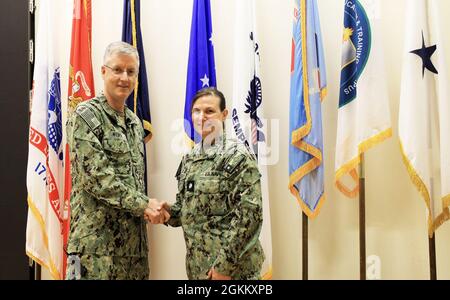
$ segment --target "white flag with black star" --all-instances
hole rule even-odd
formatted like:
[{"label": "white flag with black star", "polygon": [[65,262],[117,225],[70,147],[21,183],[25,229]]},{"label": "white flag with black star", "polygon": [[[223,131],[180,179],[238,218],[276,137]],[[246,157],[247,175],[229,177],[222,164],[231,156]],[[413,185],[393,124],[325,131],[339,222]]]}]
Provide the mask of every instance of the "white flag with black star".
[{"label": "white flag with black star", "polygon": [[433,0],[408,0],[408,6],[402,79],[399,118],[399,133],[401,149],[404,161],[412,181],[421,194],[425,201],[428,213],[428,229],[430,236],[445,221],[449,219],[450,191],[450,99],[448,87],[450,83],[447,74],[445,58],[439,23],[439,12],[438,3]]}]

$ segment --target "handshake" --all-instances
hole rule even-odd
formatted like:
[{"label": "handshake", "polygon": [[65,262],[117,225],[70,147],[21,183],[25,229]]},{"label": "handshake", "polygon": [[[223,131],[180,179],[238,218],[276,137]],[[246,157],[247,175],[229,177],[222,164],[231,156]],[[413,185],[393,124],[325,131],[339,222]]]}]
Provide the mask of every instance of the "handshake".
[{"label": "handshake", "polygon": [[170,207],[167,202],[163,201],[164,202],[160,202],[156,199],[152,198],[150,198],[148,204],[148,205],[144,212],[144,219],[152,224],[163,224],[167,222],[170,218]]}]

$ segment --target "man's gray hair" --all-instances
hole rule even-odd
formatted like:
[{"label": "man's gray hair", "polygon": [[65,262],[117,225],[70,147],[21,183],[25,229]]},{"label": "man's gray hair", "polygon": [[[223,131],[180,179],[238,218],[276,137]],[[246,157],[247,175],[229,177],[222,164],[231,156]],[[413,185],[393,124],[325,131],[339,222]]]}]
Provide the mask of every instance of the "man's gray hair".
[{"label": "man's gray hair", "polygon": [[106,49],[104,54],[103,63],[106,64],[109,58],[115,54],[119,54],[130,55],[130,56],[134,55],[137,59],[138,69],[139,67],[139,55],[137,49],[131,45],[125,42],[121,41],[117,41],[109,44]]}]

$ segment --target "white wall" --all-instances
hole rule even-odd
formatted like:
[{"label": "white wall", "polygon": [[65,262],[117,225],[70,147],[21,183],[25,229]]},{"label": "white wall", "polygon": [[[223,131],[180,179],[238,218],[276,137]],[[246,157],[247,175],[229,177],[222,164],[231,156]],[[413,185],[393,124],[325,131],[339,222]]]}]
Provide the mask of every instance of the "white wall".
[{"label": "white wall", "polygon": [[[397,129],[400,76],[406,0],[378,0],[381,4],[387,72],[394,137],[366,153],[366,197],[367,255],[377,255],[381,260],[381,279],[429,279],[426,215],[424,203],[410,181],[399,152]],[[176,181],[174,177],[181,156],[171,152],[171,142],[178,132],[171,130],[172,122],[183,115],[188,49],[192,4],[192,0],[141,0],[142,28],[146,58],[154,136],[149,145],[149,184],[150,196],[173,202],[176,194]],[[269,168],[271,213],[273,240],[273,279],[301,279],[301,212],[296,201],[287,189],[288,175],[288,128],[291,43],[293,0],[257,0],[257,17],[262,59],[262,76],[265,111],[268,118],[279,119],[279,162]],[[318,0],[327,65],[329,95],[323,104],[323,120],[325,153],[326,201],[318,217],[309,223],[309,279],[359,279],[358,220],[358,202],[340,195],[333,183],[337,112],[339,86],[343,8],[343,1],[331,0]],[[149,227],[151,279],[185,279],[184,255],[185,249],[182,231],[160,225]],[[232,92],[233,28],[235,0],[211,0],[218,86],[226,95],[230,105]],[[102,88],[100,69],[104,48],[110,41],[121,39],[122,0],[93,0],[93,61],[97,94]],[[72,0],[57,0],[61,21],[58,31],[62,72],[62,93],[67,96],[67,74],[70,50]],[[437,261],[438,279],[450,279],[450,224],[445,224],[437,231]],[[442,13],[446,15],[441,25],[447,29],[450,25],[450,1],[438,0]],[[447,34],[446,46],[450,50],[450,39]]]}]

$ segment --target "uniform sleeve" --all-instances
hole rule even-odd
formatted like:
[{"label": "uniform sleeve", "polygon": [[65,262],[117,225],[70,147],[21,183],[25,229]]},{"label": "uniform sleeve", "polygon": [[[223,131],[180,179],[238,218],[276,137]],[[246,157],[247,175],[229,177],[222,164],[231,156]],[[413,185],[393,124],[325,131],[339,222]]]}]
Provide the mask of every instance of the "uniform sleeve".
[{"label": "uniform sleeve", "polygon": [[68,135],[71,152],[71,156],[72,169],[76,168],[71,173],[76,175],[72,180],[76,180],[78,185],[82,186],[83,190],[91,195],[99,201],[116,209],[127,211],[136,216],[143,216],[144,211],[148,204],[148,197],[143,193],[131,186],[125,184],[117,175],[111,161],[108,158],[104,151],[102,144],[82,117],[74,113],[68,127],[70,131]]},{"label": "uniform sleeve", "polygon": [[182,225],[181,222],[180,216],[181,210],[181,202],[179,194],[177,194],[177,199],[175,203],[170,207],[170,218],[168,222],[169,225],[173,227],[178,227]]},{"label": "uniform sleeve", "polygon": [[182,225],[181,222],[180,216],[181,212],[184,181],[185,180],[181,178],[181,174],[183,167],[183,161],[182,159],[178,168],[177,172],[175,176],[177,178],[178,184],[178,192],[176,196],[176,201],[170,208],[170,218],[168,222],[169,225],[173,227],[178,227]]},{"label": "uniform sleeve", "polygon": [[253,248],[258,241],[262,225],[262,202],[260,174],[255,161],[247,156],[239,173],[234,181],[237,185],[233,195],[236,202],[233,208],[233,213],[234,217],[231,222],[229,231],[225,235],[228,242],[220,251],[218,256],[213,266],[216,271],[224,275],[230,275],[235,269],[240,259],[249,249]]}]

